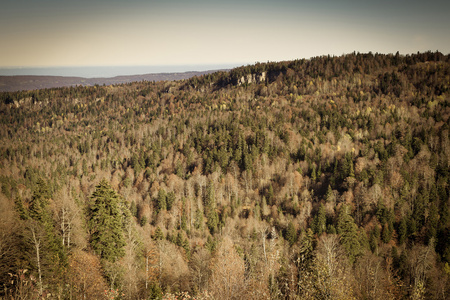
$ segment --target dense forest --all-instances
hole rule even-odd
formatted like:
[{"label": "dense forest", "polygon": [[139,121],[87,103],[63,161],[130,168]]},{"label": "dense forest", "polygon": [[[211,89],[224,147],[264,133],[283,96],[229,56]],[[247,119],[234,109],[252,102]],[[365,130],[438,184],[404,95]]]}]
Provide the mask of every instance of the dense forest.
[{"label": "dense forest", "polygon": [[293,61],[260,63],[179,81],[141,82],[120,85],[60,88],[0,94],[0,299],[414,299],[450,299],[450,293],[450,123],[450,56],[435,51],[411,55],[354,53],[336,57],[324,56]]}]

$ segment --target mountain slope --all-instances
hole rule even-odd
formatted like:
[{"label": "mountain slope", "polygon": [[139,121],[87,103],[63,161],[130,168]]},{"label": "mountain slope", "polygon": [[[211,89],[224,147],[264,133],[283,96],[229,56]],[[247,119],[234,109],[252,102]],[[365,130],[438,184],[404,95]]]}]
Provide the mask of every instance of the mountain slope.
[{"label": "mountain slope", "polygon": [[[449,297],[450,227],[450,130],[450,56],[435,52],[408,55],[358,54],[259,64],[195,77],[182,81],[139,82],[110,86],[71,87],[0,94],[0,173],[1,191],[0,228],[10,251],[0,257],[0,280],[5,283],[12,273],[28,280],[41,277],[45,292],[65,296],[101,295],[108,286],[114,286],[107,293],[122,292],[125,299],[165,297],[184,292],[202,299],[214,298],[273,299],[317,298],[396,299],[413,298],[444,299]],[[97,228],[96,199],[100,196],[115,200],[98,218],[108,220],[115,215],[114,237],[100,239]],[[41,238],[45,252],[40,269],[37,264],[37,240],[33,235]],[[8,290],[38,295],[39,291],[8,283]],[[117,258],[111,259],[104,253],[108,247],[117,247]]]}]

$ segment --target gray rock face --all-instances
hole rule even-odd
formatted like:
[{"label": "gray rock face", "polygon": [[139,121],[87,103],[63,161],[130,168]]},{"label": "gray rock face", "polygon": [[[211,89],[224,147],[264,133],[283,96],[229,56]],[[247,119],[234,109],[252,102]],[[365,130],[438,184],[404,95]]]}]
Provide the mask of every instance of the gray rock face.
[{"label": "gray rock face", "polygon": [[240,78],[237,83],[238,85],[239,86],[246,83],[249,84],[255,83],[262,82],[266,80],[266,72],[262,72],[261,74],[249,74]]}]

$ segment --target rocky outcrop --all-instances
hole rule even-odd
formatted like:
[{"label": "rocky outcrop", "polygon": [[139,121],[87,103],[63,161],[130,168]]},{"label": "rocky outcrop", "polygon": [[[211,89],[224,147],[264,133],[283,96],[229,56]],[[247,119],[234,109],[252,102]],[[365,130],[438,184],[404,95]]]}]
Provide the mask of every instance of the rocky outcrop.
[{"label": "rocky outcrop", "polygon": [[237,85],[239,86],[246,83],[248,84],[255,83],[264,82],[266,79],[266,72],[262,72],[261,74],[248,74],[238,79]]}]

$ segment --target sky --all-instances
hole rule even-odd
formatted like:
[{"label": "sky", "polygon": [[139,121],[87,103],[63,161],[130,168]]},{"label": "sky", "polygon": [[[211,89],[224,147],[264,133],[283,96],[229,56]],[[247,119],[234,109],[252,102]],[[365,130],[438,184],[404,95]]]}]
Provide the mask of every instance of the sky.
[{"label": "sky", "polygon": [[395,53],[407,54],[431,50],[450,54],[450,1],[382,0],[375,1],[355,0],[278,0],[274,1],[258,0],[84,0],[0,0],[0,68],[35,67],[139,66],[151,66],[241,65],[259,62],[288,60],[325,55],[340,55],[352,52]]}]

